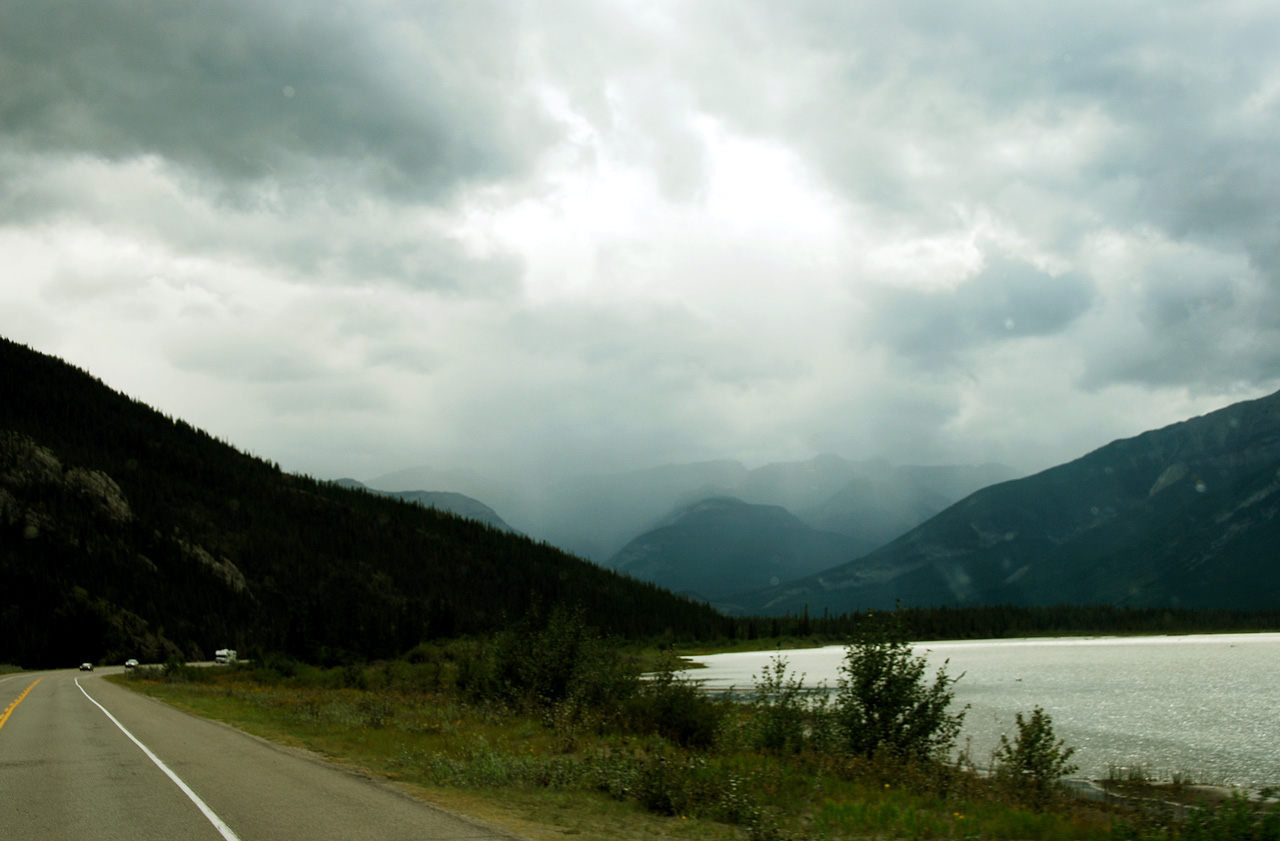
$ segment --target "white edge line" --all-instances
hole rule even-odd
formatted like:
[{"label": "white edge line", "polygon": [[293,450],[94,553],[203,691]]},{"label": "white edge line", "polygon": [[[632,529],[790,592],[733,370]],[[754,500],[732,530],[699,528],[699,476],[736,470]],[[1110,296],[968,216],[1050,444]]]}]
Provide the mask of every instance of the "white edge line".
[{"label": "white edge line", "polygon": [[241,841],[238,837],[195,792],[168,767],[146,746],[131,733],[102,705],[89,695],[76,677],[75,683],[82,693],[96,706],[165,774],[176,784],[199,809],[226,841]]}]

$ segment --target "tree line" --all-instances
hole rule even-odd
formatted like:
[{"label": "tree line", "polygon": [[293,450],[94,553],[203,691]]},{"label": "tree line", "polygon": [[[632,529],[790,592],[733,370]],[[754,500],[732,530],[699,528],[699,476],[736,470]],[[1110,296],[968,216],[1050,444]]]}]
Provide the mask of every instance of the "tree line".
[{"label": "tree line", "polygon": [[[1063,604],[1051,606],[994,605],[918,607],[899,606],[894,612],[912,640],[988,639],[1089,634],[1111,635],[1272,631],[1280,628],[1280,610],[1250,610],[1155,608],[1107,604]],[[799,615],[734,617],[729,631],[733,640],[753,640],[791,638],[812,638],[819,641],[841,642],[857,636],[884,611],[825,612],[812,618],[806,609]]]}]

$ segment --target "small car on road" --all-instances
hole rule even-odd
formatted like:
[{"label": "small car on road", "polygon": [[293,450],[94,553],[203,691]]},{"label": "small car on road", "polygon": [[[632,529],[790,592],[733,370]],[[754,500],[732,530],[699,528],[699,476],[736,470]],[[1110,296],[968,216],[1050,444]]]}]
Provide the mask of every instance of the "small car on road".
[{"label": "small car on road", "polygon": [[126,670],[138,668],[139,664],[138,660],[131,658],[124,662],[124,667]]},{"label": "small car on road", "polygon": [[93,664],[89,662],[84,662],[80,664],[79,669],[81,671],[93,671]]}]

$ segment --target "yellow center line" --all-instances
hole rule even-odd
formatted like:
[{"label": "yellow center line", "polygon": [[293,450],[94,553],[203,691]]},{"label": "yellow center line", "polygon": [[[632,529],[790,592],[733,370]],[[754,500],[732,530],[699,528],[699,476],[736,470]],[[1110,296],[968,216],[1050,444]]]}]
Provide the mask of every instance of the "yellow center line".
[{"label": "yellow center line", "polygon": [[21,695],[8,706],[0,716],[0,728],[3,728],[13,710],[20,704],[35,685],[39,683],[41,679],[37,679],[23,691]]}]

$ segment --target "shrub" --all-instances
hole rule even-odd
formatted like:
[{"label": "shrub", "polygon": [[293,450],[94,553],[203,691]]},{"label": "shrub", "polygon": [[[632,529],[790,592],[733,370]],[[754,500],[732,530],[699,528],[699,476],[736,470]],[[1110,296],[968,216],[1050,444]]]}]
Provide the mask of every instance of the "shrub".
[{"label": "shrub", "polygon": [[584,623],[581,612],[556,608],[541,628],[536,628],[533,622],[525,621],[498,636],[489,652],[459,665],[458,686],[474,698],[499,701],[526,710],[557,711],[561,717],[576,719],[587,713],[609,715],[635,691],[639,676],[628,662],[619,656]]},{"label": "shrub", "polygon": [[248,670],[254,680],[260,683],[268,685],[275,685],[297,677],[304,671],[310,668],[294,658],[287,655],[276,653],[266,653],[250,665],[240,661],[233,667],[238,671]]},{"label": "shrub", "polygon": [[634,797],[637,803],[654,814],[698,816],[749,827],[761,822],[761,810],[753,801],[751,790],[757,786],[722,761],[706,754],[658,753],[638,760],[634,780]]},{"label": "shrub", "polygon": [[454,675],[454,684],[457,690],[465,696],[474,700],[492,700],[496,694],[493,661],[493,647],[479,641],[471,641],[465,654],[456,658],[456,671]]},{"label": "shrub", "polygon": [[673,761],[662,755],[658,755],[651,758],[641,766],[636,782],[636,799],[643,808],[655,814],[673,816],[689,810],[690,795],[687,789],[687,770],[680,760]]},{"label": "shrub", "polygon": [[1002,734],[994,756],[997,781],[1018,799],[1035,809],[1043,809],[1052,803],[1060,793],[1060,778],[1078,769],[1068,761],[1076,749],[1064,746],[1064,740],[1055,740],[1051,717],[1037,705],[1028,719],[1021,713],[1016,714],[1017,735],[1012,743]]},{"label": "shrub", "polygon": [[364,667],[357,663],[347,663],[335,669],[335,678],[339,687],[364,691],[369,689],[369,680]]},{"label": "shrub", "polygon": [[879,751],[886,751],[896,756],[921,759],[938,757],[950,751],[960,730],[967,707],[956,713],[948,711],[954,696],[952,679],[947,676],[944,663],[930,684],[926,679],[926,659],[913,654],[900,623],[895,620],[870,622],[848,648],[840,672],[834,712],[841,742],[845,750],[855,755],[869,756]]},{"label": "shrub", "polygon": [[626,706],[624,714],[626,725],[638,733],[656,733],[675,743],[688,747],[707,748],[713,745],[727,710],[727,703],[708,697],[693,682],[679,676],[674,659],[666,659],[648,681],[643,682]]},{"label": "shrub", "polygon": [[779,655],[774,657],[760,675],[754,676],[755,690],[753,700],[754,741],[759,748],[776,753],[792,753],[802,751],[806,741],[806,700],[803,688],[803,675],[796,677],[787,676],[787,660]]},{"label": "shrub", "polygon": [[210,681],[210,670],[205,667],[189,665],[175,657],[168,660],[161,669],[163,679],[172,683],[206,683]]},{"label": "shrub", "polygon": [[556,609],[551,615],[545,627],[535,630],[528,621],[521,623],[500,636],[496,646],[494,663],[496,690],[508,700],[533,708],[548,707],[567,698],[579,667],[581,654],[587,645],[587,632],[579,614]]}]

